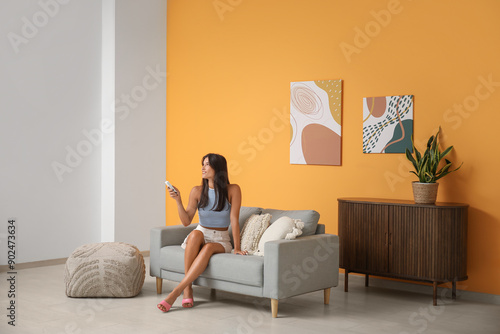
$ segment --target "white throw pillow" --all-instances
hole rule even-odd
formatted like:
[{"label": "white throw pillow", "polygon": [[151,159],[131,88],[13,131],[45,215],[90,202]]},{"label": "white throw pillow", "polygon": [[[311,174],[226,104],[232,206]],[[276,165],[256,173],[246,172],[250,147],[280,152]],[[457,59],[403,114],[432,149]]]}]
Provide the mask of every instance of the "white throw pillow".
[{"label": "white throw pillow", "polygon": [[253,254],[257,249],[258,244],[261,237],[269,225],[270,220],[272,216],[269,214],[265,214],[261,215],[253,214],[249,218],[245,223],[241,232],[241,236],[240,247],[242,251],[246,251],[250,254]]},{"label": "white throw pillow", "polygon": [[293,219],[285,216],[278,219],[268,227],[260,239],[257,250],[254,255],[264,256],[264,246],[266,242],[271,241],[283,239],[292,240],[297,236],[301,235],[304,224],[301,220],[297,219]]}]

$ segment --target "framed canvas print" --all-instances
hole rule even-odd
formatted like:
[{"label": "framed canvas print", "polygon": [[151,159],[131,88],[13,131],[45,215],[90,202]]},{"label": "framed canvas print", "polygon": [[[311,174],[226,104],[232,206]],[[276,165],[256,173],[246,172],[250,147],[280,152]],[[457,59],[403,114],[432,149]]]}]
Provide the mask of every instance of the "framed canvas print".
[{"label": "framed canvas print", "polygon": [[290,151],[290,164],[322,165],[341,165],[341,122],[342,100],[342,80],[322,80],[320,81],[311,81],[291,82],[290,91],[290,118],[291,128]]},{"label": "framed canvas print", "polygon": [[363,153],[405,153],[406,147],[413,151],[411,139],[413,132],[413,95],[398,95],[400,96],[368,97],[363,99]]}]

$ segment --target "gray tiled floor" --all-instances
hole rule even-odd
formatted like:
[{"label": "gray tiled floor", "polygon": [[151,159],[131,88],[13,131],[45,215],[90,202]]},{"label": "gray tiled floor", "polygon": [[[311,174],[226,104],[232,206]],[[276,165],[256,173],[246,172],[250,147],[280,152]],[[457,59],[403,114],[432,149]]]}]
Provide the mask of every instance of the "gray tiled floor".
[{"label": "gray tiled floor", "polygon": [[209,288],[195,287],[195,308],[183,310],[178,299],[169,313],[163,314],[155,306],[175,284],[164,280],[163,288],[164,292],[162,296],[156,295],[155,280],[147,275],[143,290],[137,297],[122,299],[73,299],[65,296],[63,279],[64,265],[53,266],[19,270],[16,285],[17,299],[16,328],[7,324],[7,290],[6,273],[1,273],[0,293],[1,301],[0,333],[48,333],[52,334],[69,333],[229,333],[334,333],[436,333],[500,333],[500,306],[461,300],[440,300],[440,306],[433,308],[431,296],[410,292],[404,292],[376,287],[365,288],[363,278],[350,278],[349,293],[344,293],[342,283],[332,290],[330,305],[323,305],[323,291],[316,292],[280,301],[278,319],[271,319],[269,300],[216,291],[216,296],[211,296]]}]

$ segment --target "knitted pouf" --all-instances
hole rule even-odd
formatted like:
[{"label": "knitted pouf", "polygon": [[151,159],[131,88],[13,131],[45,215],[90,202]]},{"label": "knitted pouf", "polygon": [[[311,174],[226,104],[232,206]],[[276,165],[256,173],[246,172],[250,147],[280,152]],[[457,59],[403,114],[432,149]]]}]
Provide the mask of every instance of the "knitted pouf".
[{"label": "knitted pouf", "polygon": [[145,266],[143,256],[135,246],[120,242],[109,242],[105,243],[99,243],[87,244],[77,248],[71,255],[66,262],[64,279],[66,287],[66,295],[69,297],[132,297],[137,295],[141,291],[145,277]]}]

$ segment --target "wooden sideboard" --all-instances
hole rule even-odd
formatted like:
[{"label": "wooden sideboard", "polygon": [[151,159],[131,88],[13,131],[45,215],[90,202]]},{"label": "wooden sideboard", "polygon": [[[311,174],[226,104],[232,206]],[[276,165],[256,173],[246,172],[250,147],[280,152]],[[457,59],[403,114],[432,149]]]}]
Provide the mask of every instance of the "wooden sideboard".
[{"label": "wooden sideboard", "polygon": [[467,239],[468,205],[459,203],[416,204],[412,201],[361,198],[338,198],[340,252],[340,267],[345,269],[345,291],[348,292],[348,273],[353,272],[365,274],[365,286],[369,285],[369,275],[388,277],[418,281],[424,281],[433,283],[433,304],[437,306],[437,285],[441,283],[452,282],[452,298],[456,299],[456,281],[467,280]]}]

